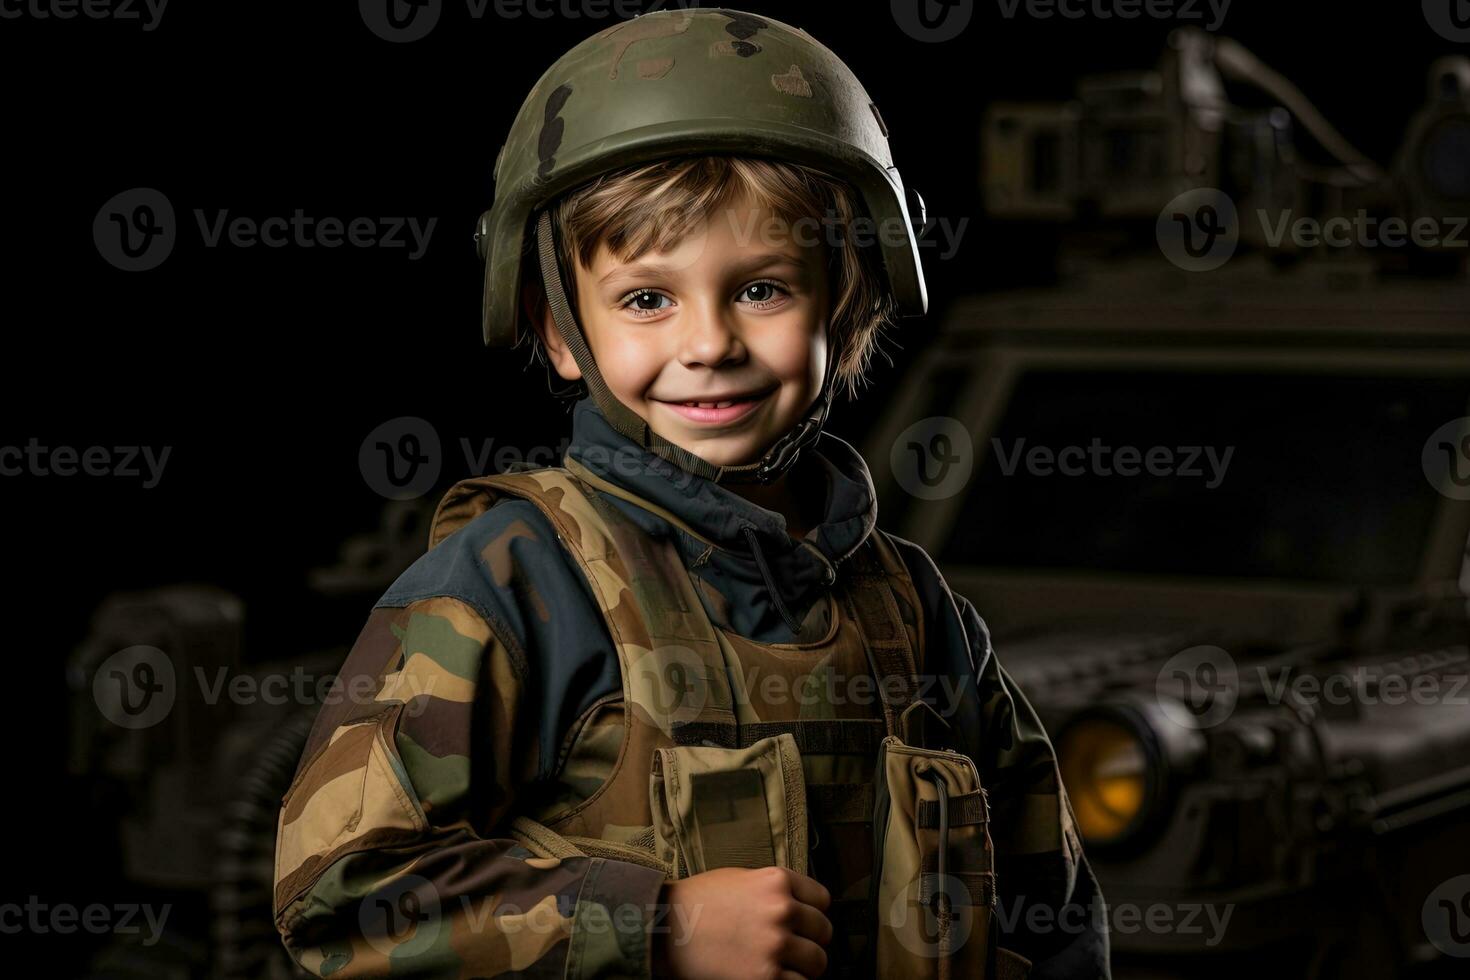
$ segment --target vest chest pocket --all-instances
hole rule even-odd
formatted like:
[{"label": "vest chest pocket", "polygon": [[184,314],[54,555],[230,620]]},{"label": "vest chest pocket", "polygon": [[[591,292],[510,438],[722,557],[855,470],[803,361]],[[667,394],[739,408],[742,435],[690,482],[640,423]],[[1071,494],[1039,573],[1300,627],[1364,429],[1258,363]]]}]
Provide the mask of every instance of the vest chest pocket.
[{"label": "vest chest pocket", "polygon": [[779,865],[807,875],[807,805],[800,753],[793,735],[783,733],[761,739],[742,749],[692,745],[657,749],[650,774],[650,797],[658,857],[682,878],[720,867],[754,868]]},{"label": "vest chest pocket", "polygon": [[873,897],[877,913],[876,951],[878,976],[998,978],[1025,978],[1029,962],[997,947],[993,921],[996,899],[993,848],[989,833],[989,807],[976,767],[969,757],[953,750],[917,748],[889,735],[880,746],[875,794]]}]

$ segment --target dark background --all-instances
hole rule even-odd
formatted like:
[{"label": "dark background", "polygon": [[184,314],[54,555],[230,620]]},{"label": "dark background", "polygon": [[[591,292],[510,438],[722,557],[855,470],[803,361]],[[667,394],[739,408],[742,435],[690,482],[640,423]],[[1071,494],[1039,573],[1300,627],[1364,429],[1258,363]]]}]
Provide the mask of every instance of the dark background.
[{"label": "dark background", "polygon": [[[362,479],[357,448],[372,427],[398,416],[422,416],[438,429],[446,448],[441,487],[467,475],[457,439],[555,446],[568,422],[527,355],[485,352],[479,338],[480,267],[470,238],[478,215],[493,202],[492,162],[522,98],[553,59],[611,19],[472,19],[451,0],[435,32],[415,44],[388,44],[366,30],[354,3],[230,4],[174,1],[151,33],[136,21],[0,19],[0,76],[5,94],[4,337],[0,445],[172,446],[161,484],[86,476],[1,477],[9,590],[6,782],[12,795],[1,901],[119,901],[114,834],[88,807],[87,786],[64,775],[67,736],[65,662],[105,595],[183,581],[217,584],[246,599],[248,658],[277,659],[352,640],[369,604],[326,612],[311,603],[304,572],[331,560],[346,536],[374,528],[384,501]],[[746,3],[738,8],[803,27],[847,61],[883,111],[900,171],[939,217],[973,217],[960,254],[946,263],[926,249],[931,315],[906,322],[859,404],[838,403],[829,429],[856,444],[959,294],[1051,280],[1056,270],[1052,230],[985,221],[977,186],[979,117],[990,100],[1063,101],[1081,73],[1152,68],[1173,22],[1004,18],[997,3],[979,3],[968,31],[950,43],[921,44],[896,29],[887,3]],[[1428,29],[1418,2],[1355,6],[1236,0],[1221,29],[1293,80],[1370,157],[1386,163],[1422,101],[1428,62],[1457,48]],[[192,209],[264,218],[304,209],[309,216],[438,218],[426,256],[409,262],[405,249],[203,248]],[[179,244],[159,269],[128,274],[105,263],[93,243],[92,221],[109,197],[135,186],[161,189],[179,214]],[[92,937],[34,936],[57,969],[81,956]]]}]

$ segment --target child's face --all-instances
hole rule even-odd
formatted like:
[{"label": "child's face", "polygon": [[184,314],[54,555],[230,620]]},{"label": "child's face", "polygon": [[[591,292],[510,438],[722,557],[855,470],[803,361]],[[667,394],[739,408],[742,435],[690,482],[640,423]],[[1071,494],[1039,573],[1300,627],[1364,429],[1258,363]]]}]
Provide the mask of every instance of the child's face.
[{"label": "child's face", "polygon": [[[667,252],[652,252],[624,264],[602,243],[589,270],[579,263],[576,273],[579,316],[588,344],[609,390],[663,438],[717,466],[752,463],[798,422],[819,393],[827,362],[828,289],[825,247],[817,237],[783,223],[767,224],[771,211],[740,200]],[[582,376],[547,312],[537,328],[561,378],[571,381]],[[733,400],[731,408],[697,408],[684,403]]]}]

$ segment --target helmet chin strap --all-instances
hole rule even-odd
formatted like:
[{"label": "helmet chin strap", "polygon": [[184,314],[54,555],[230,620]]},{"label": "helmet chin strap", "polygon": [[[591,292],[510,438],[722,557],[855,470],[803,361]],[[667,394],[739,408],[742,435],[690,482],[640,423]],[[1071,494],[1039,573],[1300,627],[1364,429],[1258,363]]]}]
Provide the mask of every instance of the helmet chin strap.
[{"label": "helmet chin strap", "polygon": [[802,450],[817,441],[831,408],[831,388],[836,358],[829,350],[821,391],[801,421],[774,443],[758,462],[734,466],[716,466],[661,437],[638,415],[617,399],[603,380],[566,295],[557,245],[557,228],[549,209],[544,209],[538,220],[536,245],[547,299],[555,323],[581,372],[592,399],[615,430],[657,456],[697,476],[721,484],[755,483],[770,484],[793,466]]}]

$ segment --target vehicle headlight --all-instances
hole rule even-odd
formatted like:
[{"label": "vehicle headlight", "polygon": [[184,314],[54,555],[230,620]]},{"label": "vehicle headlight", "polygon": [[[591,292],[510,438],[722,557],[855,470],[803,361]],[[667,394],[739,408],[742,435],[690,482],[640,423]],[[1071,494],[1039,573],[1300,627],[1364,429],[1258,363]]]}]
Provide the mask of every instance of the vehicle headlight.
[{"label": "vehicle headlight", "polygon": [[1170,782],[1180,767],[1187,767],[1189,758],[1197,754],[1198,732],[1177,731],[1162,717],[1155,703],[1123,701],[1084,708],[1061,725],[1055,742],[1059,767],[1081,834],[1088,845],[1103,852],[1147,842],[1148,834],[1168,815]]}]

